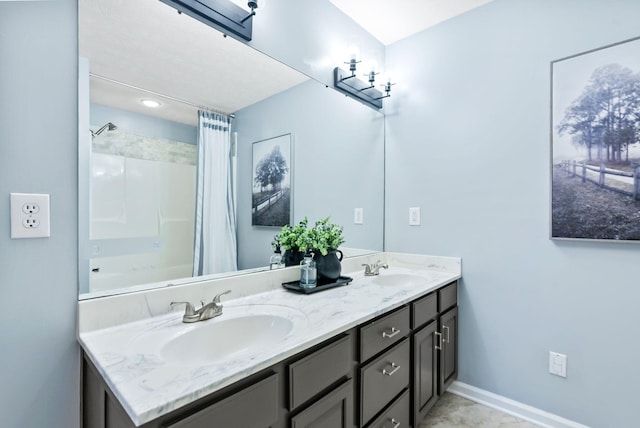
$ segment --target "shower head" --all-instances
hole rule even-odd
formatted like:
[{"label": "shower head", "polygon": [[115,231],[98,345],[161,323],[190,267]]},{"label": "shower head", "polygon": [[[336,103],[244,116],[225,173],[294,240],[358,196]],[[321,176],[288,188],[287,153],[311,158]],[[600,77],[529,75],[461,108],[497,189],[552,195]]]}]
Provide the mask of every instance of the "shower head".
[{"label": "shower head", "polygon": [[99,128],[96,132],[92,131],[91,132],[92,137],[95,137],[105,131],[105,130],[112,131],[117,129],[117,126],[111,122],[108,122],[108,123]]}]

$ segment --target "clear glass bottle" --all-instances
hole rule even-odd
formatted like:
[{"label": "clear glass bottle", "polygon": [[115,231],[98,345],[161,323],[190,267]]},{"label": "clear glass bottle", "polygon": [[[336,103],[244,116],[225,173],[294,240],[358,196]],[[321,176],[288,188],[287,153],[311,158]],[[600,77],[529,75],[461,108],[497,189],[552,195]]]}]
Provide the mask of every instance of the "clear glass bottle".
[{"label": "clear glass bottle", "polygon": [[300,286],[303,288],[314,288],[317,284],[317,273],[316,264],[313,258],[313,253],[306,253],[304,258],[300,264]]},{"label": "clear glass bottle", "polygon": [[270,270],[283,268],[285,267],[284,260],[282,256],[280,247],[278,246],[275,250],[274,254],[271,256],[270,261]]}]

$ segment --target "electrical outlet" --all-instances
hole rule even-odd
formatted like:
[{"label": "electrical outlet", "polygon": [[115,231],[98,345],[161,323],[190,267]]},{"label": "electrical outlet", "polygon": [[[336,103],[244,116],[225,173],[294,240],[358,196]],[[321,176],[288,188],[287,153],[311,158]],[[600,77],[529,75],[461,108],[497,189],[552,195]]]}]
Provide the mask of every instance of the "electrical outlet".
[{"label": "electrical outlet", "polygon": [[567,377],[567,355],[561,354],[554,352],[549,352],[549,373],[555,375],[565,378]]},{"label": "electrical outlet", "polygon": [[49,194],[36,194],[10,193],[11,213],[11,239],[50,237],[49,198]]},{"label": "electrical outlet", "polygon": [[354,211],[354,223],[357,224],[363,224],[363,208],[355,208]]},{"label": "electrical outlet", "polygon": [[416,226],[421,224],[420,219],[420,207],[410,207],[409,210],[409,225]]}]

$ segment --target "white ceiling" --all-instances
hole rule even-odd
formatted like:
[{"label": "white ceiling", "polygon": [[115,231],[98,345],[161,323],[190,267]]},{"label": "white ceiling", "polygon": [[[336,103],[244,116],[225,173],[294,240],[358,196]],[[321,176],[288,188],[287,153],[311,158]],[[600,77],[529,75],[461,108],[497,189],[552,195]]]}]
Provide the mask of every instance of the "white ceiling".
[{"label": "white ceiling", "polygon": [[[230,37],[223,37],[220,32],[156,0],[80,0],[79,5],[79,53],[90,60],[90,73],[227,113],[231,113],[305,81],[308,77],[272,59],[250,47]],[[189,124],[197,124],[197,107],[138,91],[133,88],[98,79],[91,78],[92,102],[139,112]],[[140,103],[140,98],[155,98],[163,104],[160,108],[151,110]]]},{"label": "white ceiling", "polygon": [[[156,0],[79,0],[79,54],[89,59],[91,74],[111,79],[91,78],[91,96],[92,102],[155,116],[196,126],[198,106],[231,113],[305,81],[308,77],[230,37],[223,37],[220,32]],[[330,0],[383,43],[388,44],[492,0]],[[153,98],[163,103],[159,109],[150,109],[140,104],[142,98]],[[239,5],[246,0],[232,0]],[[145,92],[135,88],[141,88],[151,92]]]},{"label": "white ceiling", "polygon": [[387,45],[428,28],[493,0],[329,0],[335,5],[386,46]]}]

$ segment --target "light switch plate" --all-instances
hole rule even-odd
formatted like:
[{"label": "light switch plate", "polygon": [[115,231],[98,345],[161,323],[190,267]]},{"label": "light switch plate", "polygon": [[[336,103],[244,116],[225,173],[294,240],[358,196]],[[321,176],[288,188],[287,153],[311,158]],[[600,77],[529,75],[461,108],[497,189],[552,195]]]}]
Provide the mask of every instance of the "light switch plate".
[{"label": "light switch plate", "polygon": [[48,194],[38,194],[10,193],[11,215],[11,238],[13,239],[50,237],[50,206]]},{"label": "light switch plate", "polygon": [[421,224],[420,215],[420,207],[410,207],[409,210],[409,225],[416,226]]},{"label": "light switch plate", "polygon": [[565,378],[567,377],[567,355],[561,354],[554,352],[549,352],[549,370],[550,374],[556,375]]},{"label": "light switch plate", "polygon": [[363,208],[355,208],[354,211],[354,224],[363,224]]}]

